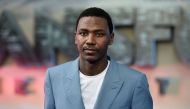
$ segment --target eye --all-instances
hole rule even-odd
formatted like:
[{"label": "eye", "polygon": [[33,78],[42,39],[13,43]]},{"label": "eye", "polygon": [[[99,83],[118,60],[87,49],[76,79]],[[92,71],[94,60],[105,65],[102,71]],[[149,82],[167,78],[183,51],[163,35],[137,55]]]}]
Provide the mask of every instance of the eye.
[{"label": "eye", "polygon": [[96,35],[98,37],[102,37],[106,34],[102,32],[101,32],[97,32]]},{"label": "eye", "polygon": [[88,33],[86,32],[79,32],[80,35],[83,36],[83,37],[88,35]]}]

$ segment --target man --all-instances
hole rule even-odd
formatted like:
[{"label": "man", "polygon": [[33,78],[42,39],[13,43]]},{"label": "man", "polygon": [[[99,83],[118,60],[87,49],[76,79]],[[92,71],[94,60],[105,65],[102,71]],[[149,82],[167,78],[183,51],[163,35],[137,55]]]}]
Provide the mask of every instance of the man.
[{"label": "man", "polygon": [[145,75],[139,72],[126,67],[117,63],[108,56],[107,57],[107,52],[108,46],[112,44],[114,39],[113,27],[111,19],[109,15],[103,10],[99,8],[93,7],[85,10],[81,13],[77,21],[76,27],[75,38],[75,43],[77,47],[79,53],[79,57],[75,60],[64,64],[53,67],[48,69],[46,76],[45,85],[45,109],[152,109],[153,107],[152,99],[149,91],[148,84],[147,80]]}]

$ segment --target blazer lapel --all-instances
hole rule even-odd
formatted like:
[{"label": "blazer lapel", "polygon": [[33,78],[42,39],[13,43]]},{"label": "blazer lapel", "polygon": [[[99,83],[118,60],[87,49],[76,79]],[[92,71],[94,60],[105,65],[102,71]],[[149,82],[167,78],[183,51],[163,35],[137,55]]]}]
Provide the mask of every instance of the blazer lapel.
[{"label": "blazer lapel", "polygon": [[66,95],[68,99],[71,104],[72,109],[85,109],[84,106],[81,94],[80,81],[79,76],[78,63],[78,59],[76,59],[72,64],[70,68],[72,68],[70,74],[69,72],[67,76],[66,91]]},{"label": "blazer lapel", "polygon": [[96,101],[96,103],[94,109],[108,109],[111,105],[113,102],[113,101],[119,92],[122,86],[123,82],[124,81],[121,81],[118,74],[117,73],[118,69],[117,71],[117,64],[113,61],[111,59],[110,65],[107,72],[102,85],[99,95]]}]

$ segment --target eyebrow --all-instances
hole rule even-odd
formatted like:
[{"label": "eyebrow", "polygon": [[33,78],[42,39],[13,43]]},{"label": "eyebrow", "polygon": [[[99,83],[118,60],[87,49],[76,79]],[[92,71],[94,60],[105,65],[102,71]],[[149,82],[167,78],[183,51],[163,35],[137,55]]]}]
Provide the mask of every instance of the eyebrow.
[{"label": "eyebrow", "polygon": [[86,29],[79,29],[79,31],[89,31]]},{"label": "eyebrow", "polygon": [[[93,30],[92,32],[106,32],[102,29],[95,29],[97,30]],[[78,30],[80,31],[88,31],[90,30],[86,29],[81,28],[81,29]]]}]

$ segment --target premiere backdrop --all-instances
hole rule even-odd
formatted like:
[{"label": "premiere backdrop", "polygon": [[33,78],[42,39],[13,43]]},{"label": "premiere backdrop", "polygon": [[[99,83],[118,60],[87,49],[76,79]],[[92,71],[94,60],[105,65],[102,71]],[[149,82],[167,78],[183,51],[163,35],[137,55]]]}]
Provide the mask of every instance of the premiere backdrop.
[{"label": "premiere backdrop", "polygon": [[124,64],[133,68],[141,71],[147,75],[151,93],[153,97],[154,105],[154,109],[189,109],[190,91],[190,0],[1,0],[0,3],[0,109],[43,109],[44,89],[44,78],[47,68],[74,59],[78,56],[74,42],[75,23],[78,16],[83,9],[93,6],[100,7],[104,9],[111,15],[114,25],[115,38],[114,43],[109,49],[108,54],[120,63]]}]

